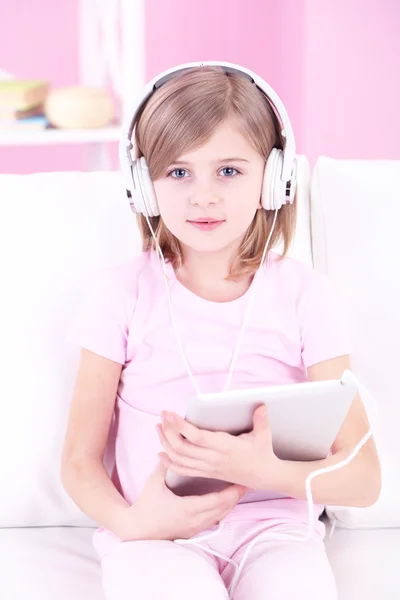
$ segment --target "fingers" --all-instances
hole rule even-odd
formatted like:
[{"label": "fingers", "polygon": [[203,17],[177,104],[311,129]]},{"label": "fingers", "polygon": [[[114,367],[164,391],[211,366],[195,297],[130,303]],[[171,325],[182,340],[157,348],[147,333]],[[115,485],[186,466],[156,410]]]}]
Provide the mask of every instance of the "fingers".
[{"label": "fingers", "polygon": [[[203,478],[209,476],[213,477],[218,475],[216,471],[204,463],[201,463],[193,459],[177,456],[176,455],[172,460],[167,453],[160,453],[158,456],[166,468],[171,470],[178,475],[189,477],[198,477]],[[174,461],[178,461],[183,464],[180,464]]]},{"label": "fingers", "polygon": [[253,414],[253,432],[257,434],[260,433],[264,433],[269,430],[268,414],[267,409],[265,405],[260,405],[262,406],[257,407]]},{"label": "fingers", "polygon": [[168,470],[166,466],[160,461],[159,461],[157,465],[152,474],[152,476],[163,481],[165,480],[165,476]]},{"label": "fingers", "polygon": [[267,408],[264,404],[262,405],[257,407],[254,412],[253,417],[254,420],[257,421],[261,420],[261,421],[267,418]]},{"label": "fingers", "polygon": [[243,486],[235,485],[231,485],[220,492],[214,492],[201,496],[196,496],[188,497],[187,499],[191,506],[194,512],[203,512],[223,510],[225,507],[228,511],[235,506],[248,489]]},{"label": "fingers", "polygon": [[234,489],[240,486],[230,486],[230,487],[216,494],[214,502],[216,502],[213,508],[201,513],[201,516],[203,527],[209,527],[218,523],[230,513],[244,494],[247,488],[238,489]]},{"label": "fingers", "polygon": [[183,439],[181,435],[168,428],[163,429],[162,425],[157,425],[156,428],[162,446],[171,461],[182,467],[188,467],[194,469],[198,472],[202,472],[207,471],[208,466],[214,459],[214,455],[213,451],[197,447]]},{"label": "fingers", "polygon": [[225,500],[229,502],[230,500],[236,504],[247,492],[248,490],[246,486],[240,485],[231,485],[218,493],[220,497],[220,502],[225,502]]},{"label": "fingers", "polygon": [[174,413],[163,412],[164,423],[174,429],[195,446],[212,449],[219,449],[219,438],[218,433],[200,429],[189,423]]}]

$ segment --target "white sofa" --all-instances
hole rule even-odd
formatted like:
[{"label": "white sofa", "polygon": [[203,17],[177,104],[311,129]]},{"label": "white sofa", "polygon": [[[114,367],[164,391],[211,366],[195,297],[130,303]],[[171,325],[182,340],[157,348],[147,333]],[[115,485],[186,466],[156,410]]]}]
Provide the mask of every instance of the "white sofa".
[{"label": "white sofa", "polygon": [[[134,217],[130,214],[118,173],[63,173],[23,175],[0,175],[0,482],[0,600],[103,600],[99,562],[90,542],[95,525],[77,509],[62,489],[58,470],[69,402],[80,352],[65,342],[68,324],[84,288],[103,267],[119,263],[138,253],[140,245]],[[337,520],[336,534],[325,542],[338,582],[340,600],[394,600],[400,597],[400,464],[399,434],[400,412],[396,382],[400,353],[400,284],[398,223],[400,216],[396,183],[400,177],[400,161],[338,161],[320,157],[311,179],[308,164],[303,156],[300,160],[298,233],[291,254],[326,270],[344,298],[354,343],[354,369],[376,398],[381,413],[375,422],[384,478],[381,498],[375,506],[367,509],[328,508],[329,518]],[[109,459],[112,463],[112,438]]]}]

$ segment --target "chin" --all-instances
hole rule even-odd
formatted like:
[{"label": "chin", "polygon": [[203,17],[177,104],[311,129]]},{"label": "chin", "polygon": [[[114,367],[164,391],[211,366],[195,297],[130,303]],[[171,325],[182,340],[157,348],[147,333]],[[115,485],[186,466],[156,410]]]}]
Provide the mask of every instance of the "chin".
[{"label": "chin", "polygon": [[185,247],[193,251],[200,253],[217,253],[229,250],[233,250],[239,246],[241,240],[233,239],[224,240],[218,239],[213,240],[211,239],[204,239],[202,240],[194,239],[194,235],[191,239],[181,239],[181,244]]},{"label": "chin", "polygon": [[241,231],[233,231],[229,232],[225,230],[221,236],[221,231],[204,232],[198,231],[192,227],[189,231],[186,229],[178,231],[172,231],[170,230],[183,246],[193,251],[201,253],[216,253],[228,250],[238,248],[247,230],[245,232]]}]

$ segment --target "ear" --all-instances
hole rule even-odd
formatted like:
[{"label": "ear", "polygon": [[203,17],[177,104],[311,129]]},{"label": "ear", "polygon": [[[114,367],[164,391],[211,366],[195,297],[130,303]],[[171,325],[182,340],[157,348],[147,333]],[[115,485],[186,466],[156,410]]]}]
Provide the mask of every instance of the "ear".
[{"label": "ear", "polygon": [[261,187],[261,191],[259,201],[257,208],[258,210],[262,208],[263,208],[262,203],[262,198],[263,190]]}]

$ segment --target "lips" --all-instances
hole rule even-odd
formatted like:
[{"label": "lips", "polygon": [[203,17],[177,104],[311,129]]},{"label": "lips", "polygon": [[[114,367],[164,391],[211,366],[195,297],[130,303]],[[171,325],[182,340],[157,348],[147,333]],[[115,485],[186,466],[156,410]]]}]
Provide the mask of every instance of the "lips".
[{"label": "lips", "polygon": [[206,218],[201,218],[194,220],[189,220],[188,223],[189,223],[193,226],[203,231],[211,231],[215,229],[224,223],[224,221],[205,217]]},{"label": "lips", "polygon": [[189,222],[194,223],[208,223],[221,222],[221,220],[216,219],[209,217],[211,218],[204,217],[206,218],[201,218],[193,220],[189,220]]}]

